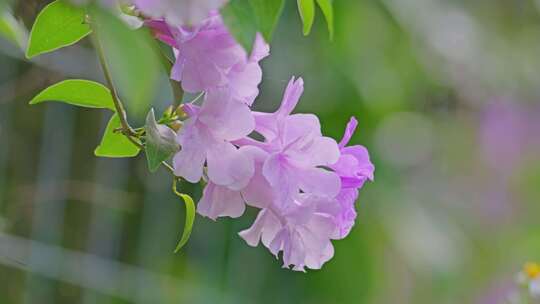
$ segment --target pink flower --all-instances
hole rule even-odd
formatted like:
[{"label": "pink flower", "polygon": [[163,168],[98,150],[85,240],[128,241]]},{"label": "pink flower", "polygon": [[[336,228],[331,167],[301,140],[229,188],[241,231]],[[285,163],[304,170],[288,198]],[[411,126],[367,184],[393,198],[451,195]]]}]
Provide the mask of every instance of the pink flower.
[{"label": "pink flower", "polygon": [[187,92],[195,93],[219,87],[225,87],[229,88],[234,99],[251,105],[259,92],[258,86],[262,79],[262,71],[258,62],[269,55],[269,47],[260,34],[257,34],[252,52],[249,57],[245,50],[236,41],[224,25],[219,14],[214,12],[198,26],[192,27],[173,27],[162,21],[156,20],[150,20],[145,23],[153,29],[157,38],[172,46],[175,50],[176,60],[171,72],[171,78],[182,83],[182,88]]},{"label": "pink flower", "polygon": [[239,235],[251,246],[257,246],[260,240],[277,258],[280,251],[283,252],[283,267],[287,268],[293,265],[293,270],[300,271],[305,271],[305,267],[312,269],[320,269],[324,263],[333,257],[334,251],[331,239],[337,228],[333,217],[339,207],[334,199],[306,194],[299,194],[292,204],[283,209],[276,208],[271,206],[260,211],[253,225],[248,229],[240,232]]},{"label": "pink flower", "polygon": [[175,26],[188,25],[196,25],[205,19],[212,10],[216,10],[229,1],[227,0],[133,0],[134,4],[147,16],[158,19],[163,19],[168,23]]},{"label": "pink flower", "polygon": [[[206,163],[208,181],[197,207],[198,213],[214,220],[223,216],[238,217],[243,214],[247,205],[261,209],[253,225],[248,229],[240,232],[240,236],[251,246],[256,246],[261,241],[276,257],[282,252],[283,266],[298,271],[303,271],[307,268],[318,269],[333,256],[334,250],[331,240],[345,237],[353,226],[356,216],[354,205],[360,189],[367,180],[372,180],[374,167],[365,148],[359,145],[346,147],[358,123],[353,117],[348,124],[343,138],[339,144],[333,139],[323,136],[318,118],[311,114],[291,114],[303,92],[303,81],[293,77],[286,88],[282,102],[278,110],[273,113],[251,112],[248,105],[235,99],[231,89],[224,87],[209,90],[202,106],[187,105],[186,110],[189,117],[178,134],[177,139],[182,148],[174,157],[175,174],[195,183],[203,176],[203,168]],[[265,137],[262,142],[248,137],[253,130]]]},{"label": "pink flower", "polygon": [[280,108],[273,114],[254,112],[256,125],[255,130],[265,137],[265,141],[261,143],[250,139],[243,139],[235,142],[241,145],[254,145],[262,148],[270,154],[263,166],[263,175],[275,190],[278,204],[286,204],[292,201],[300,191],[321,196],[335,197],[340,192],[341,184],[339,176],[335,173],[322,167],[336,163],[340,155],[337,143],[331,138],[322,136],[320,124],[318,118],[312,114],[290,114],[298,102],[303,90],[303,81],[300,77],[296,82],[293,76],[287,87]]},{"label": "pink flower", "polygon": [[253,163],[254,168],[254,172],[250,179],[248,184],[243,187],[220,186],[213,183],[209,182],[203,191],[203,195],[197,206],[197,210],[200,215],[208,217],[214,220],[217,218],[226,216],[235,218],[241,216],[245,209],[245,204],[259,208],[263,208],[269,205],[273,202],[274,198],[273,190],[262,174],[262,167],[264,160],[269,156],[266,152],[256,147],[250,146],[240,147],[239,152],[243,158]]},{"label": "pink flower", "polygon": [[358,190],[364,185],[365,181],[374,179],[374,165],[371,163],[367,149],[361,145],[357,145],[346,147],[352,136],[356,128],[358,123],[356,119],[352,117],[347,126],[343,138],[339,144],[340,154],[339,160],[334,164],[330,166],[340,177],[341,181],[341,190],[337,198],[337,200],[341,206],[341,211],[336,217],[336,221],[339,227],[337,238],[343,238],[347,236],[355,221],[356,217],[355,202],[358,197]]},{"label": "pink flower", "polygon": [[216,89],[206,93],[203,105],[199,107],[193,105],[185,107],[189,117],[177,135],[177,140],[182,149],[173,157],[173,163],[176,175],[182,177],[191,182],[197,182],[201,179],[205,162],[207,163],[209,180],[217,185],[228,186],[234,189],[239,189],[247,185],[254,172],[253,162],[246,159],[231,142],[247,135],[254,129],[254,120],[248,105],[232,100],[229,90],[225,89]]}]

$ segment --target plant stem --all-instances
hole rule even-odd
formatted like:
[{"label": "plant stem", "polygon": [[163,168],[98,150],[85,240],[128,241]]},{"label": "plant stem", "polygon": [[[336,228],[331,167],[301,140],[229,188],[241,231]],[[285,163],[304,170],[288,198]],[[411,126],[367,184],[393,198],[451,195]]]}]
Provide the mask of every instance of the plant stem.
[{"label": "plant stem", "polygon": [[174,171],[173,167],[166,162],[164,161],[163,160],[161,164],[170,171],[173,176],[173,178],[177,179],[175,178],[177,178],[175,174],[174,175]]},{"label": "plant stem", "polygon": [[[94,36],[94,44],[103,73],[113,101],[113,103],[120,120],[122,134],[127,137],[127,139],[140,149],[144,151],[144,145],[138,141],[138,134],[129,124],[127,120],[127,114],[123,105],[118,96],[117,91],[113,83],[111,74],[107,64],[102,46],[97,33],[97,30],[94,24],[90,22]],[[172,174],[174,179],[176,180],[173,167],[163,160],[162,164]],[[177,94],[180,94],[178,103],[180,103],[183,95],[183,91],[177,82],[180,93],[176,93],[173,86],[173,91],[176,100]],[[165,58],[167,60],[166,56],[162,54]]]},{"label": "plant stem", "polygon": [[[134,131],[130,126],[127,120],[127,115],[124,107],[118,96],[116,89],[113,83],[111,75],[105,58],[103,48],[99,39],[95,26],[91,22],[94,35],[94,44],[102,70],[114,104],[116,111],[118,114],[122,128],[123,133],[134,143],[136,142],[130,137],[136,135]],[[141,144],[137,144],[138,146]]]}]

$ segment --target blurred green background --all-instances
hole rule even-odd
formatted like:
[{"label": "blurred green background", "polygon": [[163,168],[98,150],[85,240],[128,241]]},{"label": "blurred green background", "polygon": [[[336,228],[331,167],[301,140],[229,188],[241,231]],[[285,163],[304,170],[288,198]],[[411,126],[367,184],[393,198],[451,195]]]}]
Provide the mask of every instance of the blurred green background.
[{"label": "blurred green background", "polygon": [[[264,78],[254,109],[271,111],[277,107],[286,83],[292,75],[304,77],[306,89],[297,112],[314,112],[321,118],[324,133],[339,139],[350,116],[356,116],[361,126],[351,142],[366,145],[376,166],[376,181],[366,185],[359,198],[357,222],[348,238],[334,242],[336,255],[321,270],[298,273],[287,270],[264,247],[249,248],[235,233],[250,226],[256,215],[251,209],[241,219],[212,221],[198,216],[190,241],[180,254],[172,254],[184,223],[183,205],[170,191],[170,176],[163,170],[150,175],[143,155],[133,159],[99,159],[92,155],[110,114],[53,103],[31,107],[26,102],[48,85],[67,78],[84,78],[102,81],[99,66],[88,39],[79,44],[29,61],[25,60],[20,46],[25,44],[4,34],[0,40],[0,303],[321,303],[474,303],[487,304],[506,303],[514,288],[514,277],[526,260],[540,260],[540,1],[524,0],[336,0],[336,37],[330,42],[320,10],[310,37],[303,37],[295,1],[288,1],[272,42],[271,56],[263,61]],[[21,0],[12,2],[13,22],[19,22],[23,33],[47,1]],[[163,110],[171,101],[165,75],[153,107]],[[201,188],[183,185],[185,191],[199,197]]]}]

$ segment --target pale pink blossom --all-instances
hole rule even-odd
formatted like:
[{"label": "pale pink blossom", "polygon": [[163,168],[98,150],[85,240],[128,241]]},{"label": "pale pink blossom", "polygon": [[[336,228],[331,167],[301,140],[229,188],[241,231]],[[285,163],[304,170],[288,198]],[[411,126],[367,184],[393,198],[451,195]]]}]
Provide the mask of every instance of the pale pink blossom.
[{"label": "pale pink blossom", "polygon": [[277,257],[282,251],[283,267],[287,268],[291,266],[297,271],[305,271],[305,267],[312,269],[320,269],[322,265],[333,257],[334,249],[330,240],[335,233],[337,227],[333,217],[338,212],[339,206],[335,200],[331,198],[305,194],[299,194],[291,204],[284,208],[278,208],[271,206],[260,211],[253,225],[248,229],[240,232],[239,235],[251,246],[257,246],[260,241]]},{"label": "pale pink blossom", "polygon": [[174,48],[176,59],[171,71],[171,78],[181,83],[183,89],[187,92],[193,93],[210,90],[219,87],[230,88],[233,99],[251,105],[259,92],[258,86],[262,79],[262,71],[259,64],[260,60],[269,55],[269,47],[260,34],[256,35],[252,51],[249,57],[244,49],[233,37],[223,23],[219,14],[213,13],[199,25],[191,27],[184,26],[178,27],[171,26],[164,21],[156,20],[149,20],[145,23],[153,30],[156,37]]},{"label": "pale pink blossom", "polygon": [[182,149],[173,157],[173,163],[176,175],[182,177],[191,182],[198,182],[203,175],[203,168],[206,161],[209,180],[215,184],[229,186],[235,188],[241,188],[248,184],[250,179],[254,172],[253,162],[246,159],[231,142],[247,135],[254,129],[254,120],[248,105],[232,100],[229,89],[217,89],[208,92],[201,107],[191,105],[186,107],[189,116],[177,136],[177,140]]}]

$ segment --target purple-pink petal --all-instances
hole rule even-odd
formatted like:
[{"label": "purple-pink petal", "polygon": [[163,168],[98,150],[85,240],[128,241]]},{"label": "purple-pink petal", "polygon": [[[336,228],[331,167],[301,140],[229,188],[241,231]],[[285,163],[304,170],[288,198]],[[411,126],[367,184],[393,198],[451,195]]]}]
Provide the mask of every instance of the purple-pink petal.
[{"label": "purple-pink petal", "polygon": [[214,220],[220,217],[230,217],[234,218],[239,217],[244,213],[245,205],[240,192],[232,190],[226,187],[216,185],[212,183],[208,183],[203,192],[203,196],[197,205],[197,211],[200,215],[208,217]]},{"label": "purple-pink petal", "polygon": [[340,142],[339,145],[340,148],[344,148],[349,142],[353,135],[357,127],[358,123],[358,122],[355,117],[351,117],[346,127],[343,137]]},{"label": "purple-pink petal", "polygon": [[319,168],[308,168],[301,170],[297,171],[298,175],[299,186],[304,193],[314,194],[323,196],[334,197],[338,194],[341,188],[341,182],[339,176],[333,172],[325,169]]}]

